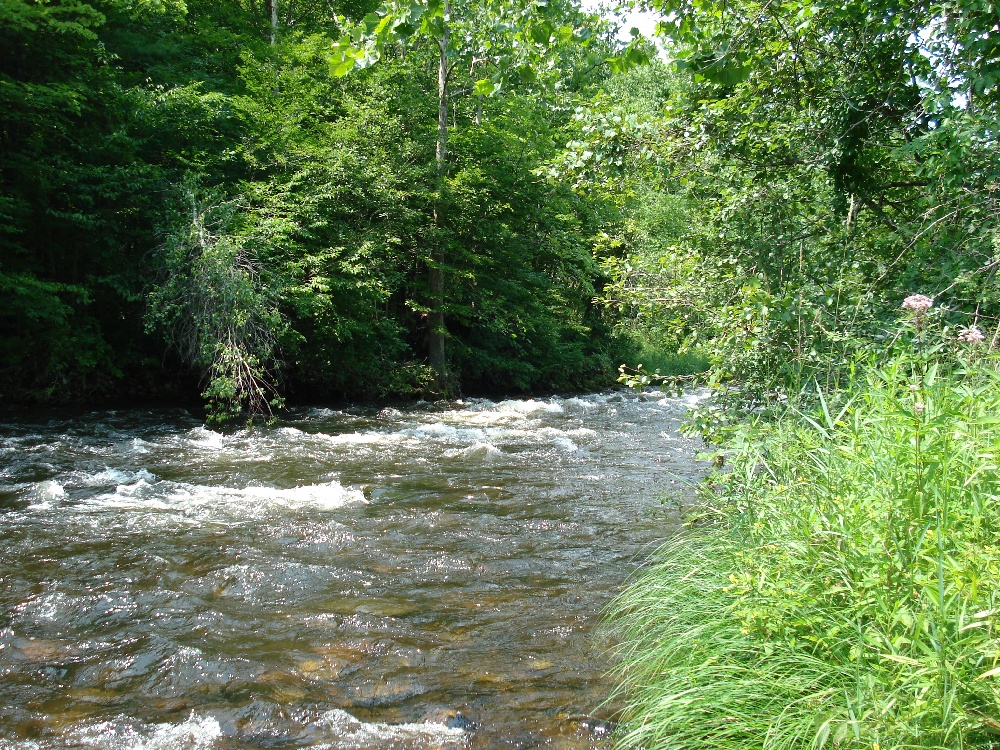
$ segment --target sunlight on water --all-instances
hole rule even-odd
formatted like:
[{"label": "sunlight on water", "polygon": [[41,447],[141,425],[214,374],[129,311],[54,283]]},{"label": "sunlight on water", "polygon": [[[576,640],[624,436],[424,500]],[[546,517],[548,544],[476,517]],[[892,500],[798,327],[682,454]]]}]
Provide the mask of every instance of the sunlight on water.
[{"label": "sunlight on water", "polygon": [[602,645],[594,636],[601,609],[647,553],[678,522],[677,504],[704,470],[693,461],[698,446],[676,432],[685,410],[699,399],[615,393],[566,398],[465,402],[386,409],[301,409],[273,429],[226,431],[208,429],[186,412],[97,412],[74,418],[0,425],[0,542],[3,546],[0,652],[0,750],[91,748],[114,750],[304,747],[352,750],[366,748],[605,748],[613,725]]}]

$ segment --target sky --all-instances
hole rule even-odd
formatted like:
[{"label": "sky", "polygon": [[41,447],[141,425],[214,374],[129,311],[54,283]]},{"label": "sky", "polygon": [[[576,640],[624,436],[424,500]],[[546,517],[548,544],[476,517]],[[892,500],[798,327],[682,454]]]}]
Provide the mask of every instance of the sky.
[{"label": "sky", "polygon": [[[627,42],[632,38],[630,31],[634,26],[644,35],[652,39],[654,29],[659,15],[650,11],[632,10],[626,14],[619,36],[620,40]],[[603,3],[598,0],[583,0],[582,6],[585,11],[592,12],[602,12],[600,7]]]}]

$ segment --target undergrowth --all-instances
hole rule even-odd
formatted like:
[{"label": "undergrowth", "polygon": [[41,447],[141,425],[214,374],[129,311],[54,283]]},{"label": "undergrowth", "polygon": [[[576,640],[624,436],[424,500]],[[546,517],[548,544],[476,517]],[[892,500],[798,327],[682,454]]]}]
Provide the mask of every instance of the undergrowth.
[{"label": "undergrowth", "polygon": [[710,362],[706,356],[698,352],[676,352],[669,350],[664,350],[644,345],[639,354],[629,368],[641,368],[646,372],[657,373],[664,378],[702,374],[709,369]]},{"label": "undergrowth", "polygon": [[659,550],[652,564],[616,601],[609,616],[619,645],[621,691],[628,700],[618,744],[624,748],[868,748],[1000,748],[1000,655],[997,628],[1000,615],[1000,374],[985,358],[970,362],[912,353],[857,373],[843,393],[821,395],[814,413],[789,411],[779,421],[746,426],[737,436],[728,471],[711,478],[701,515],[685,532]]}]

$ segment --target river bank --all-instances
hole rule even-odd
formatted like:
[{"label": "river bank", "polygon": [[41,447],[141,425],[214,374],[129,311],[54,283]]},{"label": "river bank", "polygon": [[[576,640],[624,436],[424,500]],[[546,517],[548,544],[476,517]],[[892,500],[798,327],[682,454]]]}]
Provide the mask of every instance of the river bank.
[{"label": "river bank", "polygon": [[1000,377],[993,361],[967,345],[958,356],[942,347],[927,347],[859,368],[840,392],[817,395],[813,408],[790,408],[778,419],[744,425],[731,433],[729,471],[715,476],[704,494],[701,522],[665,546],[613,607],[620,647],[622,692],[629,700],[620,746],[656,750],[819,748],[944,749],[995,748],[1000,722],[998,603],[1000,596],[1000,555],[995,532],[1000,520],[1000,476],[995,460],[1000,442]]}]

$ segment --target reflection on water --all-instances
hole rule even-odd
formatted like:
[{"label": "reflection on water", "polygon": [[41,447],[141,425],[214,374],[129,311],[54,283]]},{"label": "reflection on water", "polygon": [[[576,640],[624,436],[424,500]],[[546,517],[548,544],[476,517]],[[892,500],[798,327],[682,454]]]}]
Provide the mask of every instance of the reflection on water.
[{"label": "reflection on water", "polygon": [[227,434],[207,429],[184,412],[101,412],[70,420],[0,425],[0,618],[0,748],[98,748],[112,750],[280,748],[586,748],[606,746],[613,707],[601,705],[609,686],[594,629],[601,609],[676,518],[662,496],[701,476],[693,444],[676,430],[694,395],[676,399],[618,393],[576,398],[494,402],[474,399],[445,408],[426,404],[405,410],[305,410],[273,428]]}]

